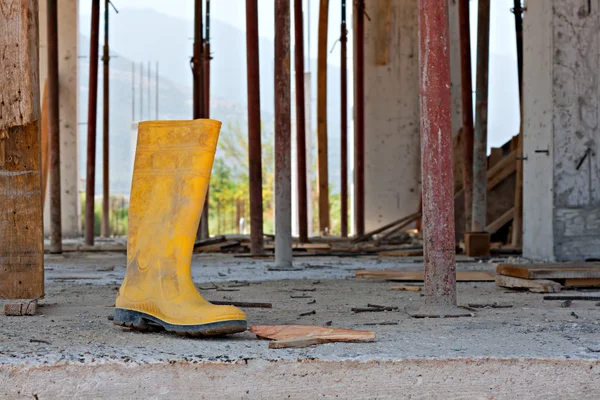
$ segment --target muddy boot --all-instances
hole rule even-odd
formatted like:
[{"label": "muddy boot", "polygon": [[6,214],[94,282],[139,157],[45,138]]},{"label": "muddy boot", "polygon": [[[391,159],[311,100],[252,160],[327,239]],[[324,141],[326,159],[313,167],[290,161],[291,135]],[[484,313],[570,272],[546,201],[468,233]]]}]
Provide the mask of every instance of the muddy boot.
[{"label": "muddy boot", "polygon": [[192,121],[153,121],[140,123],[130,199],[126,277],[117,295],[114,319],[115,324],[142,330],[163,330],[197,336],[208,336],[228,334],[244,331],[247,325],[244,313],[236,307],[213,305],[200,295],[192,280],[191,263],[194,242],[208,186],[221,123],[213,120],[196,120]]}]

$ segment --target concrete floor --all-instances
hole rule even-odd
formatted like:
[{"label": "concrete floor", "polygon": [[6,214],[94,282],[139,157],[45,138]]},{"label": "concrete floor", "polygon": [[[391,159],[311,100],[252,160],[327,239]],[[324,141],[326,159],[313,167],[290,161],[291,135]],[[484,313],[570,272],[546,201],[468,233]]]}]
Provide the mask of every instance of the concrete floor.
[{"label": "concrete floor", "polygon": [[[224,255],[194,255],[194,279],[208,299],[271,302],[273,309],[246,309],[249,324],[305,324],[375,330],[379,338],[373,343],[334,343],[302,349],[273,350],[249,333],[208,340],[186,338],[167,333],[140,333],[112,325],[109,319],[117,290],[125,271],[126,255],[117,253],[67,253],[62,256],[46,256],[46,296],[36,317],[0,317],[0,377],[5,383],[0,390],[0,398],[33,398],[87,397],[92,398],[189,398],[191,392],[197,398],[335,398],[403,398],[412,395],[423,398],[466,398],[551,398],[559,392],[562,398],[596,398],[600,385],[600,304],[575,300],[569,308],[560,307],[560,302],[542,300],[544,295],[497,288],[494,283],[458,283],[458,304],[495,303],[514,307],[480,309],[473,318],[447,319],[412,319],[404,310],[422,304],[421,293],[389,290],[399,283],[353,279],[355,269],[422,268],[420,259],[399,259],[314,257],[296,259],[297,272],[266,271],[272,262]],[[350,309],[372,303],[400,307],[398,312],[352,314]],[[459,262],[458,269],[494,270],[493,263]],[[224,390],[223,397],[214,396],[215,387]],[[314,309],[314,315],[299,316]],[[304,294],[308,298],[290,298]]]}]

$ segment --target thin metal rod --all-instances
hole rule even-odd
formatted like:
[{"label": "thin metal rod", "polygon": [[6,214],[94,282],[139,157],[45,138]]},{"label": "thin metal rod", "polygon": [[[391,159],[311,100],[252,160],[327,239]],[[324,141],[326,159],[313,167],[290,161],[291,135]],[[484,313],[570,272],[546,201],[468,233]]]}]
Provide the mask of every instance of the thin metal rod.
[{"label": "thin metal rod", "polygon": [[94,233],[95,223],[94,212],[95,190],[95,172],[96,150],[96,129],[97,107],[98,73],[99,27],[100,0],[92,0],[92,8],[89,64],[90,62],[89,83],[88,116],[87,157],[86,180],[85,228],[85,243],[90,246],[94,244]]},{"label": "thin metal rod", "polygon": [[294,0],[295,53],[294,61],[295,63],[296,115],[297,180],[298,190],[298,211],[299,241],[305,244],[308,240],[307,194],[306,152],[306,129],[304,81],[304,42],[302,0]]},{"label": "thin metal rod", "polygon": [[150,121],[151,117],[151,88],[151,63],[152,62],[148,61],[147,78],[147,96],[148,100],[147,105],[147,112],[148,118]]},{"label": "thin metal rod", "polygon": [[260,112],[260,94],[259,61],[258,18],[258,0],[246,0],[246,30],[248,105],[248,142],[249,164],[249,187],[250,221],[251,253],[255,257],[263,254],[264,250],[263,227],[262,180],[261,139]]},{"label": "thin metal rod", "polygon": [[[203,65],[204,71],[203,91],[204,109],[203,118],[210,118],[210,61],[211,59],[209,37],[210,37],[210,1],[206,0],[205,27],[205,34],[203,42]],[[209,234],[210,186],[207,190],[200,223],[200,238],[208,238]]]},{"label": "thin metal rod", "polygon": [[136,79],[135,72],[135,62],[132,62],[132,110],[132,127],[135,120],[135,77]]},{"label": "thin metal rod", "polygon": [[455,244],[455,232],[453,202],[452,144],[451,121],[451,82],[450,73],[448,12],[446,0],[419,0],[419,52],[420,76],[421,154],[423,205],[424,260],[425,276],[424,281],[425,307],[429,307],[432,312],[444,314],[444,310],[456,305]]},{"label": "thin metal rod", "polygon": [[365,4],[364,0],[357,0],[356,15],[356,31],[355,35],[356,45],[355,76],[355,149],[354,156],[355,160],[354,164],[355,208],[355,234],[359,236],[363,235],[365,231],[365,132],[364,105],[364,24]]},{"label": "thin metal rod", "polygon": [[139,79],[140,86],[139,90],[140,100],[140,114],[139,121],[143,121],[143,89],[144,83],[143,62],[140,62],[140,81]]},{"label": "thin metal rod", "polygon": [[341,16],[341,34],[340,38],[341,50],[341,81],[340,85],[341,89],[341,97],[340,101],[341,105],[341,167],[340,171],[341,177],[341,189],[340,193],[341,207],[341,237],[348,237],[348,162],[347,145],[348,137],[347,139],[348,129],[347,124],[348,120],[347,111],[347,39],[346,16],[346,0],[341,0],[341,5],[342,9]]},{"label": "thin metal rod", "polygon": [[486,221],[487,205],[487,132],[488,98],[489,54],[490,3],[490,0],[479,0],[478,11],[477,59],[476,76],[476,115],[474,139],[473,164],[473,172],[474,180],[473,185],[472,232],[484,232],[487,225]]},{"label": "thin metal rod", "polygon": [[106,238],[110,236],[110,222],[109,217],[110,213],[109,172],[109,105],[109,63],[110,59],[109,52],[109,0],[105,0],[104,5],[104,44],[102,62],[103,60],[103,189],[102,208],[101,231],[101,236]]},{"label": "thin metal rod", "polygon": [[159,120],[159,63],[160,62],[156,61],[155,76],[155,120]]},{"label": "thin metal rod", "polygon": [[329,197],[328,161],[327,104],[327,54],[328,14],[329,0],[320,0],[318,35],[317,83],[317,133],[318,143],[317,147],[318,151],[317,158],[318,178],[319,230],[322,235],[328,235],[330,230]]},{"label": "thin metal rod", "polygon": [[275,89],[275,265],[280,268],[290,268],[292,264],[291,200],[291,135],[290,112],[290,70],[289,66],[290,54],[290,0],[275,0],[275,48],[274,61]]},{"label": "thin metal rod", "polygon": [[60,156],[59,90],[59,73],[58,69],[59,65],[58,54],[58,25],[57,4],[56,0],[48,0],[47,4],[48,76],[48,114],[49,128],[50,178],[50,234],[51,246],[50,251],[53,253],[62,253],[61,191]]},{"label": "thin metal rod", "polygon": [[[205,104],[204,81],[204,49],[203,26],[203,0],[195,0],[194,27],[194,38],[192,63],[193,77],[193,119],[205,118],[205,112],[206,108]],[[197,233],[197,238],[201,240],[209,238],[208,225],[208,210],[206,207],[206,200],[208,197],[208,187],[205,195],[205,199],[202,205],[203,210]]]},{"label": "thin metal rod", "polygon": [[472,219],[473,173],[473,158],[474,138],[473,113],[471,59],[470,20],[469,12],[470,0],[459,0],[458,4],[459,20],[460,46],[461,76],[462,120],[463,133],[463,178],[464,198],[465,232],[470,232],[472,225]]},{"label": "thin metal rod", "polygon": [[523,127],[523,13],[523,9],[521,5],[521,0],[514,0],[514,9],[516,37],[517,58],[518,72],[519,101],[520,105],[520,131],[518,139],[517,156],[516,180],[515,189],[515,215],[513,220],[512,235],[512,244],[514,248],[520,248],[522,244],[523,228],[522,224],[523,210],[523,145],[524,138]]}]

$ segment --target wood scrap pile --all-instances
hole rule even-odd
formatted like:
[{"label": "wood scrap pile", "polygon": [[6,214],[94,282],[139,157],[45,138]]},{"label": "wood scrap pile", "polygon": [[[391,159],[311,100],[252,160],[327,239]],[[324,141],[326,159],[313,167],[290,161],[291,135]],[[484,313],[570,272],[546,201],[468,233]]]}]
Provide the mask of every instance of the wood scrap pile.
[{"label": "wood scrap pile", "polygon": [[600,263],[573,262],[575,263],[547,264],[509,265],[502,264],[497,266],[496,275],[496,286],[514,289],[524,289],[538,293],[554,293],[558,292],[562,289],[572,289],[588,287],[600,287]]}]

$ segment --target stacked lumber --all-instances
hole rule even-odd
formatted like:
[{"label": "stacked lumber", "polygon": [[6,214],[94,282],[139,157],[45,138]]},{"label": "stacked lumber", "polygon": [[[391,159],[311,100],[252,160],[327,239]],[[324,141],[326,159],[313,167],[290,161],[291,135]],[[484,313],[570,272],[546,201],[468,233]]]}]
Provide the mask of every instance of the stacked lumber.
[{"label": "stacked lumber", "polygon": [[503,287],[514,289],[526,289],[532,292],[541,293],[554,293],[559,291],[564,288],[600,287],[600,263],[572,262],[574,263],[546,264],[511,265],[501,264],[497,266],[496,275],[496,286]]}]

